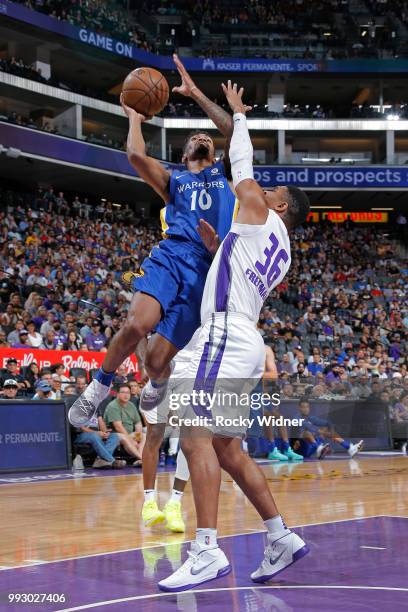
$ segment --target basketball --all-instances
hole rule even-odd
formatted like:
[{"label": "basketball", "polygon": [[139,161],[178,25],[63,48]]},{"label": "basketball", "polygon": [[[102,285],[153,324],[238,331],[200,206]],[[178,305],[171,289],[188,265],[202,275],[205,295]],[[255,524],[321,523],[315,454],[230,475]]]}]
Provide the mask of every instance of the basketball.
[{"label": "basketball", "polygon": [[122,90],[124,103],[146,117],[151,117],[157,114],[166,106],[169,96],[169,87],[166,78],[157,70],[147,67],[143,67],[134,70],[127,76],[123,84]]}]

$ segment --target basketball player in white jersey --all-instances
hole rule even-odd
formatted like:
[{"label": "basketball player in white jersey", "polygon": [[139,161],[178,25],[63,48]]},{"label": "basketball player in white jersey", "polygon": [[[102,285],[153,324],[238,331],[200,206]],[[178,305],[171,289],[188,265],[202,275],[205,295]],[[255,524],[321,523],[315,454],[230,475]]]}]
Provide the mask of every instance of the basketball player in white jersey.
[{"label": "basketball player in white jersey", "polygon": [[[190,369],[190,376],[194,383],[194,391],[206,391],[206,401],[196,402],[192,393],[188,409],[178,411],[180,417],[211,415],[203,427],[188,427],[187,421],[181,431],[181,445],[189,465],[197,518],[197,532],[187,560],[178,570],[157,585],[164,591],[183,591],[231,572],[229,561],[217,543],[217,512],[222,467],[231,475],[262,517],[267,531],[267,544],[261,565],[250,575],[254,582],[265,582],[308,553],[308,548],[301,538],[286,527],[277,509],[263,473],[254,461],[242,452],[240,436],[244,433],[247,425],[234,422],[218,425],[218,419],[227,409],[216,401],[208,411],[209,396],[214,389],[234,390],[239,394],[254,387],[262,375],[265,357],[263,340],[256,327],[262,305],[268,294],[285,277],[291,262],[289,232],[305,221],[309,210],[308,198],[298,188],[280,187],[265,193],[254,179],[252,162],[253,150],[247,127],[245,114],[246,108],[242,101],[243,92],[229,82],[224,91],[234,115],[234,131],[230,148],[233,180],[240,206],[238,216],[216,254],[207,277],[201,307],[201,326]],[[239,405],[240,417],[244,412]]]}]

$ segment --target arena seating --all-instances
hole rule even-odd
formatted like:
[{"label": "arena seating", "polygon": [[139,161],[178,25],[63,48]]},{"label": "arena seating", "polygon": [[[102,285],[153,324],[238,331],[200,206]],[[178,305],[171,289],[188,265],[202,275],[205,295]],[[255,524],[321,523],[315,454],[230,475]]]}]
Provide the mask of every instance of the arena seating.
[{"label": "arena seating", "polygon": [[[406,359],[408,315],[406,300],[408,265],[401,243],[381,229],[347,223],[343,224],[309,224],[297,232],[292,243],[292,266],[284,282],[271,293],[261,314],[259,327],[266,343],[271,345],[276,355],[281,384],[298,395],[304,393],[310,385],[319,387],[319,393],[328,398],[344,398],[360,392],[371,393],[368,382],[379,381],[388,389],[390,405],[408,380]],[[80,196],[80,206],[72,207],[74,195],[62,194],[56,189],[39,190],[37,194],[21,193],[5,188],[0,193],[1,215],[0,274],[1,280],[0,347],[20,346],[15,333],[18,320],[22,319],[25,328],[33,320],[37,331],[43,330],[43,348],[63,348],[68,330],[74,331],[81,345],[85,346],[86,320],[93,308],[80,300],[87,300],[94,305],[107,345],[124,317],[132,294],[120,281],[123,270],[137,269],[160,238],[160,230],[155,220],[148,224],[133,216],[134,225],[129,225],[119,213],[113,215],[111,206],[90,200],[86,209]],[[48,312],[54,313],[51,330],[42,327]],[[310,366],[314,352],[319,355],[317,362],[321,367]],[[298,368],[303,363],[306,369]]]}]

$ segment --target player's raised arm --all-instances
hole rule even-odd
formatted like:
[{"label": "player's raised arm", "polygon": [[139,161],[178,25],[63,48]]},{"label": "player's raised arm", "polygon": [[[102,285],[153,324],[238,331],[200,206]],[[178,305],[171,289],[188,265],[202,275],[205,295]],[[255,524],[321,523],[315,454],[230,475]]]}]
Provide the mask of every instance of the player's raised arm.
[{"label": "player's raised arm", "polygon": [[222,85],[223,89],[233,113],[234,128],[230,146],[230,154],[233,182],[240,203],[240,207],[237,219],[238,222],[249,224],[263,224],[266,220],[268,213],[264,192],[255,180],[253,170],[253,146],[249,135],[246,118],[246,112],[250,109],[242,102],[243,88],[238,91],[237,85],[228,81],[227,86]]},{"label": "player's raised arm", "polygon": [[172,91],[193,99],[213,122],[221,133],[227,139],[224,151],[224,159],[225,173],[228,179],[231,180],[230,173],[229,146],[233,131],[233,123],[232,116],[221,107],[206,96],[195,83],[176,54],[174,54],[173,58],[182,81],[181,86],[173,87]]},{"label": "player's raised arm", "polygon": [[129,129],[127,141],[127,153],[129,161],[143,179],[161,196],[166,204],[169,199],[169,194],[168,190],[170,177],[169,173],[159,161],[147,155],[145,143],[142,132],[141,125],[146,118],[131,108],[124,104],[121,96],[121,104],[124,111],[129,119]]},{"label": "player's raised arm", "polygon": [[173,54],[173,58],[182,81],[180,86],[173,87],[172,91],[193,99],[199,105],[220,131],[226,138],[231,138],[233,131],[233,123],[231,115],[218,105],[210,100],[199,88],[195,83],[182,63],[176,54]]}]

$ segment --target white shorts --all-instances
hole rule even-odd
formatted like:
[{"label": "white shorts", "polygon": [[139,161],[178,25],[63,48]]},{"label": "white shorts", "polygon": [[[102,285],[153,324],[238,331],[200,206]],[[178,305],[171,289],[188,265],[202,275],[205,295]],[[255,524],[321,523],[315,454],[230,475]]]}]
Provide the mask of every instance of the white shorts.
[{"label": "white shorts", "polygon": [[174,360],[174,368],[171,377],[169,378],[166,395],[160,403],[155,407],[147,411],[139,409],[143,415],[147,423],[152,425],[157,424],[167,424],[170,410],[169,399],[169,394],[177,393],[178,389],[183,386],[183,381],[187,378],[190,362],[180,361]]},{"label": "white shorts", "polygon": [[140,410],[146,420],[147,423],[152,425],[157,424],[167,424],[170,409],[169,400],[169,395],[176,392],[186,379],[194,350],[199,334],[200,328],[195,332],[190,341],[173,359],[173,370],[168,382],[166,395],[159,405],[148,411]]},{"label": "white shorts", "polygon": [[[188,371],[185,391],[191,395],[191,401],[179,408],[177,413],[180,418],[180,425],[189,426],[188,419],[195,419],[193,427],[202,426],[211,430],[214,434],[229,436],[242,436],[247,428],[250,409],[250,394],[264,373],[265,353],[264,342],[253,321],[240,313],[213,313],[207,322],[201,327]],[[197,418],[202,419],[198,424]]]}]

